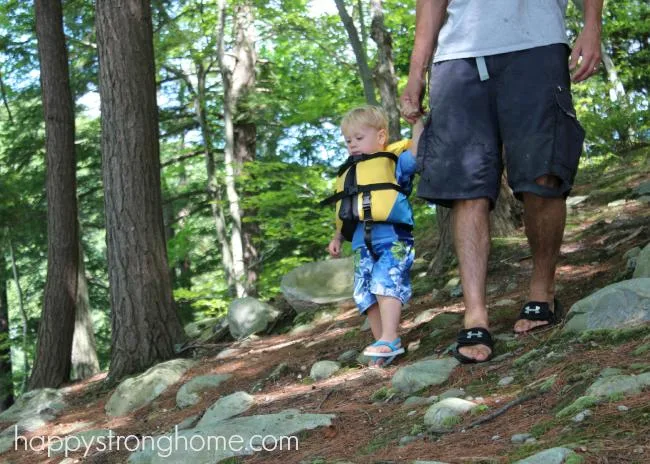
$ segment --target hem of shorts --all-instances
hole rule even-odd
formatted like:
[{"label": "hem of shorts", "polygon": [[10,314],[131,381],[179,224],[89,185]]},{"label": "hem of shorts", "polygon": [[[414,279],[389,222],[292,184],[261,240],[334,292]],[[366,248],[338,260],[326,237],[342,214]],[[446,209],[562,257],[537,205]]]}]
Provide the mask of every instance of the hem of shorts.
[{"label": "hem of shorts", "polygon": [[525,50],[557,44],[562,44],[569,45],[568,39],[563,41],[547,41],[526,43],[510,46],[474,51],[467,51],[450,53],[434,56],[433,63],[458,59],[472,58],[489,56]]},{"label": "hem of shorts", "polygon": [[458,200],[466,200],[486,198],[490,201],[490,209],[494,208],[496,202],[496,198],[489,195],[482,195],[470,194],[466,195],[450,194],[437,194],[433,195],[426,194],[422,194],[418,192],[417,197],[421,198],[427,201],[444,207],[451,208],[453,201]]},{"label": "hem of shorts", "polygon": [[409,301],[412,295],[412,292],[409,292],[408,296],[406,298],[402,298],[399,294],[395,295],[396,294],[383,294],[372,291],[373,290],[371,287],[370,291],[373,295],[377,296],[390,297],[400,300],[401,304],[404,305]]},{"label": "hem of shorts", "polygon": [[366,313],[369,308],[375,304],[377,304],[377,301],[374,302],[368,305],[364,308],[362,309],[357,305],[358,310],[360,315],[362,315]]}]

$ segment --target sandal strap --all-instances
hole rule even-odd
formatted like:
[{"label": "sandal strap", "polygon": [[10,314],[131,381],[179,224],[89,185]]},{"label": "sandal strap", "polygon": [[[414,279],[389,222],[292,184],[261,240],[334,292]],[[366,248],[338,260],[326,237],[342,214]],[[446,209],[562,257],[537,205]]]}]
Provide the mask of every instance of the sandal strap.
[{"label": "sandal strap", "polygon": [[492,349],[494,345],[494,343],[490,333],[487,329],[480,327],[475,327],[468,329],[463,329],[458,332],[457,339],[457,344],[459,347],[464,346],[469,346],[484,345]]},{"label": "sandal strap", "polygon": [[394,351],[398,350],[401,346],[401,340],[399,337],[397,338],[391,342],[380,340],[378,340],[371,345],[376,347],[379,346],[385,346],[389,347],[393,351]]},{"label": "sandal strap", "polygon": [[529,320],[534,321],[547,321],[551,323],[555,322],[555,314],[550,311],[550,306],[547,302],[529,301],[522,308],[519,315],[519,319]]}]

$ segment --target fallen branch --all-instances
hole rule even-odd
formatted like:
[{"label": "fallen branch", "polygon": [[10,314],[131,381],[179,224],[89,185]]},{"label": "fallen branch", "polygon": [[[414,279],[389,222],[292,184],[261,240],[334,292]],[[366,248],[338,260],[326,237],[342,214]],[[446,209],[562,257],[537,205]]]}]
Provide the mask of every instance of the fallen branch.
[{"label": "fallen branch", "polygon": [[486,422],[490,421],[503,414],[508,410],[513,407],[531,399],[535,398],[543,393],[541,390],[536,390],[513,400],[502,407],[491,413],[478,419],[471,423],[466,428],[468,429],[476,427]]}]

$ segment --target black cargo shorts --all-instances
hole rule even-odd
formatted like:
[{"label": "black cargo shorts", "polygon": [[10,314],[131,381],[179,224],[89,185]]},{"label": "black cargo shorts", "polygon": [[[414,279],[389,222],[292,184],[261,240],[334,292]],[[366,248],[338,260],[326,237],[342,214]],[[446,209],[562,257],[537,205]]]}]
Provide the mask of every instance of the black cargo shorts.
[{"label": "black cargo shorts", "polygon": [[[431,112],[418,148],[418,170],[421,176],[417,192],[418,196],[440,205],[450,207],[453,200],[462,199],[488,198],[493,208],[498,195],[503,167],[502,154],[504,150],[508,182],[516,197],[521,200],[521,193],[528,192],[545,197],[566,197],[571,190],[582,150],[584,131],[577,119],[571,96],[568,63],[569,48],[562,43],[485,57],[485,66],[480,73],[481,66],[475,58],[459,59],[436,63],[431,67],[430,104]],[[537,184],[535,180],[545,175],[553,175],[560,179],[561,185],[556,189]]]}]

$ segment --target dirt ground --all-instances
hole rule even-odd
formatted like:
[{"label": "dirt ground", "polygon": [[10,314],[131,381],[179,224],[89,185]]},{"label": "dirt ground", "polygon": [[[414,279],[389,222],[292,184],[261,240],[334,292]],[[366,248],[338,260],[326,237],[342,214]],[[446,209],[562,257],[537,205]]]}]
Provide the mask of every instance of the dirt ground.
[{"label": "dirt ground", "polygon": [[[257,404],[244,415],[264,414],[298,407],[302,412],[335,414],[334,425],[299,434],[299,450],[265,452],[228,462],[266,464],[351,462],[356,463],[405,463],[417,460],[437,460],[451,463],[508,462],[519,448],[509,440],[511,435],[545,427],[534,450],[565,444],[566,434],[571,433],[580,455],[589,463],[650,462],[650,414],[648,393],[607,402],[592,408],[597,420],[567,432],[566,425],[553,422],[570,376],[583,364],[626,368],[630,363],[630,354],[643,340],[632,340],[616,345],[577,343],[570,355],[535,372],[526,383],[558,373],[558,381],[550,392],[516,406],[481,426],[447,434],[428,434],[404,446],[397,445],[401,437],[420,432],[426,406],[404,408],[401,400],[373,401],[370,397],[381,388],[390,386],[391,375],[407,363],[445,351],[459,326],[444,327],[445,336],[434,344],[429,343],[430,323],[415,324],[414,320],[422,311],[433,309],[432,320],[444,313],[463,313],[462,298],[432,298],[429,292],[414,298],[403,315],[400,331],[404,346],[420,340],[421,345],[382,370],[371,370],[361,366],[347,369],[326,380],[311,383],[306,379],[313,362],[326,359],[334,360],[347,349],[361,350],[372,341],[370,333],[358,330],[363,321],[351,305],[342,305],[335,319],[324,321],[307,333],[263,336],[255,340],[210,346],[197,351],[201,364],[187,372],[182,380],[149,405],[125,417],[110,419],[104,413],[104,406],[111,392],[103,389],[104,374],[67,387],[69,405],[53,423],[26,437],[69,434],[80,421],[94,424],[81,430],[109,428],[117,435],[149,436],[163,433],[190,416],[201,413],[220,397],[241,390],[249,392],[258,380],[265,377],[283,362],[289,367],[277,381],[266,383],[261,391],[254,394]],[[569,212],[569,222],[558,268],[559,297],[566,308],[596,290],[625,277],[624,251],[650,242],[650,212],[646,202],[630,201],[613,209],[594,201]],[[491,412],[517,397],[523,384],[496,389],[497,380],[512,371],[515,358],[557,335],[557,329],[520,337],[516,354],[501,361],[457,367],[447,383],[420,391],[421,396],[437,395],[449,389],[463,387]],[[508,297],[518,304],[491,312],[492,331],[509,334],[526,295],[526,284],[532,265],[521,229],[516,240],[495,250],[491,257],[488,284],[499,284],[502,290],[489,295],[489,305]],[[182,383],[195,375],[233,373],[232,377],[215,390],[206,392],[199,404],[179,411],[175,406],[175,396]],[[45,452],[13,451],[0,456],[0,462],[24,464],[60,462],[64,457],[48,458]],[[71,462],[110,463],[126,462],[128,451],[81,456],[73,453]],[[624,421],[616,406],[625,404],[640,420]],[[225,347],[240,349],[232,356],[219,360],[217,354]],[[457,427],[458,431],[477,418],[468,416]],[[588,183],[573,193],[578,195],[589,190]],[[506,283],[514,283],[512,292],[502,291]],[[647,356],[633,359],[637,362],[649,362]],[[635,184],[649,177],[641,175],[634,179]]]}]

